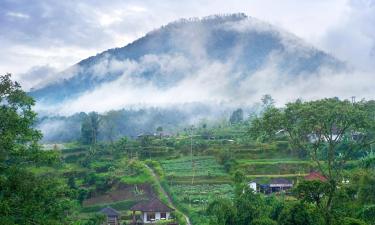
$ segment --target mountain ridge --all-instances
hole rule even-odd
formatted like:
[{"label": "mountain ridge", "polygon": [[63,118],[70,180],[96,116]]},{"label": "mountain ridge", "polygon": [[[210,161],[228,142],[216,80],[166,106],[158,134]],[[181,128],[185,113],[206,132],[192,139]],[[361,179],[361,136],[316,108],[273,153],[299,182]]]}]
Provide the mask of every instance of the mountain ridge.
[{"label": "mountain ridge", "polygon": [[[343,63],[332,56],[307,44],[296,36],[257,19],[240,13],[225,15],[215,15],[202,18],[182,19],[175,21],[149,32],[144,36],[120,48],[112,48],[82,60],[58,75],[68,78],[31,91],[30,95],[34,97],[39,101],[49,104],[61,103],[78,97],[108,83],[114,82],[125,76],[127,72],[128,79],[134,82],[134,86],[152,83],[156,88],[169,88],[188,78],[205,67],[209,66],[213,63],[230,64],[228,71],[228,76],[234,76],[230,82],[234,85],[250,77],[271,60],[276,65],[277,71],[293,76],[307,75],[318,72],[323,66],[333,70],[340,70],[345,67]],[[163,67],[170,61],[176,64],[181,63],[186,65],[169,65],[171,71],[164,71]],[[140,67],[131,71],[135,63]],[[180,58],[181,62],[172,60]]]}]

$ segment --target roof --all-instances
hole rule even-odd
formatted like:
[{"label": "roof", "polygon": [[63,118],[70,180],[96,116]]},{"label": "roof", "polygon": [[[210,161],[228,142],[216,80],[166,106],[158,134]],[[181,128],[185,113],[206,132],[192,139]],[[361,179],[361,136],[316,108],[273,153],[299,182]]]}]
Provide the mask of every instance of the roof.
[{"label": "roof", "polygon": [[311,172],[306,176],[303,178],[306,180],[319,180],[325,182],[323,181],[327,181],[327,178],[321,174],[317,172]]},{"label": "roof", "polygon": [[284,178],[273,178],[275,179],[271,179],[270,184],[292,184],[292,181],[289,180]]},{"label": "roof", "polygon": [[147,201],[143,201],[138,203],[132,207],[131,208],[132,211],[136,211],[151,212],[169,212],[174,211],[174,209],[161,202],[159,199],[155,198],[154,198]]},{"label": "roof", "polygon": [[120,214],[119,212],[114,209],[110,207],[106,207],[102,209],[101,208],[100,213],[102,213],[108,216],[119,216]]}]

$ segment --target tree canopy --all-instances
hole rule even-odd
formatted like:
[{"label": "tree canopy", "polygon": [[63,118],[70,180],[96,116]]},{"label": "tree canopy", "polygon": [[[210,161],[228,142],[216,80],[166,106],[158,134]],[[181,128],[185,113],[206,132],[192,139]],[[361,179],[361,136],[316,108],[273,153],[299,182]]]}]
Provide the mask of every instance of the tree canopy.
[{"label": "tree canopy", "polygon": [[342,174],[343,168],[346,162],[361,153],[368,151],[371,143],[374,143],[374,135],[375,119],[372,108],[373,102],[364,101],[353,103],[347,100],[340,100],[337,98],[327,98],[327,99],[305,102],[298,100],[294,102],[286,104],[286,108],[280,108],[270,107],[259,117],[253,120],[251,125],[250,132],[252,135],[260,140],[273,140],[282,134],[286,136],[293,147],[309,154],[316,164],[321,173],[326,176],[330,185],[328,189],[328,199],[326,202],[327,221],[325,222],[330,225],[330,212],[332,208],[332,201],[338,184],[343,179]]}]

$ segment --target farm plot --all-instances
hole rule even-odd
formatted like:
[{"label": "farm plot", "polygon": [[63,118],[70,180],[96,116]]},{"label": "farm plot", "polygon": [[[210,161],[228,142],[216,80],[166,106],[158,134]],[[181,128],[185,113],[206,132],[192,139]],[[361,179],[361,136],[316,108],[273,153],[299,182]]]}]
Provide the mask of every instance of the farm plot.
[{"label": "farm plot", "polygon": [[280,161],[270,160],[269,161],[265,160],[255,161],[257,160],[247,161],[239,161],[237,168],[242,169],[248,175],[272,175],[295,174],[303,174],[307,173],[313,169],[313,165],[308,161],[281,160]]},{"label": "farm plot", "polygon": [[208,223],[208,219],[205,215],[205,211],[208,205],[211,201],[220,197],[231,198],[233,197],[233,187],[228,184],[204,184],[200,185],[174,185],[169,188],[171,196],[173,200],[180,208],[184,209],[189,212],[189,216],[193,223],[194,224],[199,224],[203,225]]},{"label": "farm plot", "polygon": [[184,177],[201,176],[214,177],[227,176],[227,173],[225,173],[223,166],[218,164],[214,157],[210,156],[195,156],[192,161],[190,157],[183,157],[178,159],[161,161],[161,164],[167,176]]}]

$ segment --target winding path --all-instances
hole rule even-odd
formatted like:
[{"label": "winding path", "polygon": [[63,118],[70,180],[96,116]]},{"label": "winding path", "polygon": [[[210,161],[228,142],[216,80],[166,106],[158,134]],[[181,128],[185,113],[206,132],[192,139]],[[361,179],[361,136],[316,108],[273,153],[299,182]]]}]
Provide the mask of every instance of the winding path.
[{"label": "winding path", "polygon": [[162,192],[167,198],[169,204],[183,215],[185,218],[187,225],[192,225],[188,216],[182,212],[178,210],[176,206],[173,203],[173,202],[168,194],[165,190],[160,183],[159,176],[155,173],[153,169],[147,165],[145,165],[147,169],[151,172],[152,176],[156,179],[157,183],[157,184]]}]

